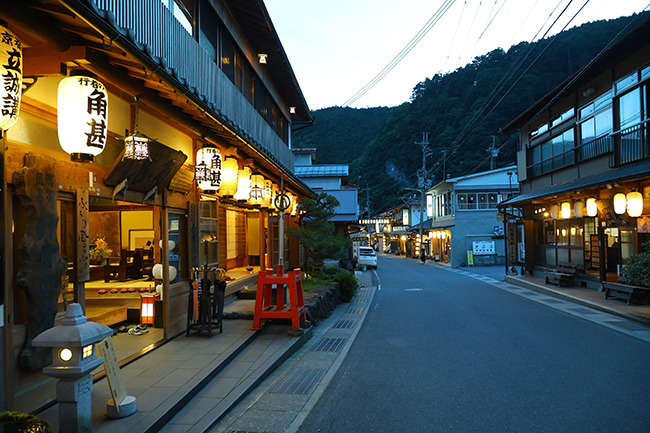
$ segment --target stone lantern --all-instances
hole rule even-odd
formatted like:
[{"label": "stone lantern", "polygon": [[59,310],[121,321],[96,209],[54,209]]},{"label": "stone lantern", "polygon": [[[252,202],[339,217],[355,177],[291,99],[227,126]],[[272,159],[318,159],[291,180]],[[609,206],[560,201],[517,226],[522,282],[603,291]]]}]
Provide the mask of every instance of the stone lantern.
[{"label": "stone lantern", "polygon": [[59,379],[57,386],[57,398],[59,402],[59,429],[60,433],[75,432],[91,432],[91,396],[93,385],[91,371],[102,364],[103,358],[97,355],[95,344],[108,337],[113,335],[112,328],[93,322],[88,322],[82,311],[81,304],[73,303],[68,305],[60,326],[53,327],[41,333],[33,339],[33,346],[50,347],[54,350],[52,356],[53,361],[51,365],[42,369],[44,374]]}]

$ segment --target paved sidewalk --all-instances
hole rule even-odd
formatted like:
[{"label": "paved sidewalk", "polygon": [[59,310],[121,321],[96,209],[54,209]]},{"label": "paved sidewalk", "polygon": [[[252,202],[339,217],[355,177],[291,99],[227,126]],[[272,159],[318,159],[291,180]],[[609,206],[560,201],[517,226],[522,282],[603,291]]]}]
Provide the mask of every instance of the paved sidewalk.
[{"label": "paved sidewalk", "polygon": [[375,271],[357,272],[360,285],[360,290],[350,304],[341,304],[330,317],[314,328],[314,337],[308,342],[233,410],[208,432],[266,432],[285,433],[296,432],[327,387],[346,356],[361,327],[374,296],[376,285],[372,283],[376,276]]}]

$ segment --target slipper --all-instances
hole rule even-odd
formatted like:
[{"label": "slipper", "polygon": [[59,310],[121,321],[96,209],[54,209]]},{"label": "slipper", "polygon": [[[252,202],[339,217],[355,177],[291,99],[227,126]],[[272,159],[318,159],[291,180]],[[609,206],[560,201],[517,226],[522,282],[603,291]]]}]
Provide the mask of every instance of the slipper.
[{"label": "slipper", "polygon": [[149,290],[149,289],[145,287],[141,288],[139,288],[138,291],[142,293],[150,291]]},{"label": "slipper", "polygon": [[128,289],[127,288],[123,288],[119,291],[122,293],[127,293],[128,291]]},{"label": "slipper", "polygon": [[118,332],[125,333],[123,332],[128,332],[128,327],[125,325],[123,325],[118,328]]},{"label": "slipper", "polygon": [[98,294],[105,294],[109,292],[105,289],[100,289],[98,292]]},{"label": "slipper", "polygon": [[131,293],[137,292],[136,291],[136,289],[134,288],[128,288],[128,292]]},{"label": "slipper", "polygon": [[138,324],[140,325],[137,325],[133,328],[135,329],[142,334],[144,333],[148,333],[147,325],[143,324]]},{"label": "slipper", "polygon": [[114,294],[119,292],[120,291],[116,288],[112,288],[110,291],[110,293]]}]

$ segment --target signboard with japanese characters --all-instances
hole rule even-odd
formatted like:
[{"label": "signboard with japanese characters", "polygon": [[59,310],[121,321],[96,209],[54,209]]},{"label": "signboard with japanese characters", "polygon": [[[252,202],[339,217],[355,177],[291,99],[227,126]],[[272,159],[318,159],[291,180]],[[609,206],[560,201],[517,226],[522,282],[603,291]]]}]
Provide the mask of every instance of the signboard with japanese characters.
[{"label": "signboard with japanese characters", "polygon": [[473,255],[477,256],[478,255],[495,255],[495,241],[474,241],[472,244],[473,249],[472,250]]},{"label": "signboard with japanese characters", "polygon": [[59,139],[62,149],[71,155],[73,161],[84,162],[93,162],[93,157],[101,153],[106,145],[108,125],[108,96],[105,86],[94,78],[83,76],[72,76],[64,78],[60,83],[58,90],[58,110],[57,114]]},{"label": "signboard with japanese characters", "polygon": [[0,130],[5,131],[15,124],[18,118],[20,106],[20,101],[22,86],[22,51],[21,42],[9,30],[0,25],[0,73],[2,84],[0,87]]}]

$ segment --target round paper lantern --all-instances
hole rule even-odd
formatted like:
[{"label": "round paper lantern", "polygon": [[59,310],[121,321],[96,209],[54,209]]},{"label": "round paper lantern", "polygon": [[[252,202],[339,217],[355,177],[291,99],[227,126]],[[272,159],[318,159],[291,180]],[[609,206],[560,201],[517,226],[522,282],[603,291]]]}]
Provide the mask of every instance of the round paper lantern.
[{"label": "round paper lantern", "polygon": [[64,78],[59,84],[58,91],[58,109],[57,114],[59,142],[63,150],[70,154],[72,161],[81,162],[92,162],[95,156],[101,153],[106,145],[107,133],[108,106],[107,93],[105,86],[94,78],[83,76],[73,76]]},{"label": "round paper lantern", "polygon": [[155,279],[162,280],[163,276],[163,265],[159,263],[157,264],[155,264],[152,269],[152,275]]},{"label": "round paper lantern", "polygon": [[237,160],[234,158],[228,158],[228,157],[223,160],[222,174],[221,179],[221,186],[219,190],[219,193],[225,196],[234,196],[237,192],[239,169]]},{"label": "round paper lantern", "polygon": [[563,219],[569,219],[571,215],[571,206],[569,202],[563,202],[561,205],[561,215]]},{"label": "round paper lantern", "polygon": [[198,187],[204,191],[209,190],[215,191],[220,188],[222,180],[222,156],[220,151],[213,147],[206,146],[198,150],[196,156],[195,177]]},{"label": "round paper lantern", "polygon": [[551,218],[555,220],[559,218],[560,208],[557,204],[551,206],[550,211]]},{"label": "round paper lantern", "polygon": [[23,62],[22,53],[22,45],[18,38],[14,35],[4,26],[0,26],[0,32],[3,36],[0,39],[0,79],[3,83],[0,86],[0,130],[4,131],[7,130],[16,123],[19,114],[22,88],[22,66]]},{"label": "round paper lantern", "polygon": [[615,193],[613,200],[614,208],[614,212],[617,214],[621,214],[625,213],[626,209],[626,198],[625,194],[621,193],[617,193],[616,195]]},{"label": "round paper lantern", "polygon": [[170,265],[169,268],[169,281],[174,281],[177,275],[177,269],[173,266]]},{"label": "round paper lantern", "polygon": [[574,204],[574,216],[577,218],[582,218],[584,215],[584,202],[581,200],[577,200]]},{"label": "round paper lantern", "polygon": [[234,197],[237,200],[247,201],[250,197],[251,183],[251,168],[244,166],[239,172],[238,176],[237,191]]},{"label": "round paper lantern", "polygon": [[631,192],[627,194],[626,199],[627,197],[627,212],[630,217],[639,217],[643,212],[643,197],[641,193],[634,191],[636,192]]},{"label": "round paper lantern", "polygon": [[269,208],[273,207],[272,206],[273,184],[269,179],[265,179],[264,184],[265,194],[264,199],[262,205],[262,207]]},{"label": "round paper lantern", "polygon": [[595,217],[597,214],[598,210],[596,200],[595,198],[588,198],[586,201],[586,211],[588,216],[591,217]]}]

